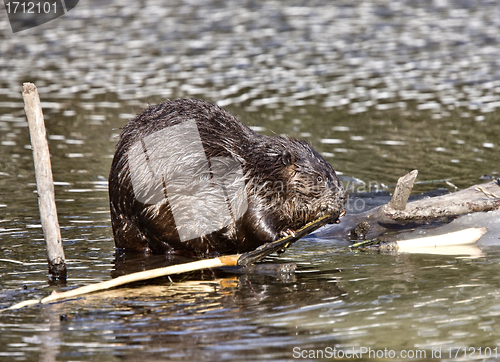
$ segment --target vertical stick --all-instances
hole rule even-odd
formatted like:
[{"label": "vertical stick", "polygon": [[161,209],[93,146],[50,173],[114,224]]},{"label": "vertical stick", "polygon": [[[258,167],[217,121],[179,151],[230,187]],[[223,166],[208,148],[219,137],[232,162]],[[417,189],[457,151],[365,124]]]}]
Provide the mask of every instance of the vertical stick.
[{"label": "vertical stick", "polygon": [[418,170],[414,170],[409,173],[399,178],[391,200],[386,207],[396,210],[405,210],[408,199],[410,194],[413,187],[414,182],[418,174]]},{"label": "vertical stick", "polygon": [[49,280],[66,280],[66,266],[55,202],[54,189],[49,150],[46,135],[44,120],[38,92],[36,86],[31,83],[24,83],[23,92],[23,96],[29,127],[35,170],[40,215],[42,227],[47,247],[47,255],[49,271]]}]

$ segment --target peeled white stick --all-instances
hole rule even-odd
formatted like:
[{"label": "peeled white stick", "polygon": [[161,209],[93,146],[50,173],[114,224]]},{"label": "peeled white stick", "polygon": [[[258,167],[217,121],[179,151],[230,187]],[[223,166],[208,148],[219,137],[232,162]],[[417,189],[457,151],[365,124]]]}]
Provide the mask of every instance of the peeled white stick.
[{"label": "peeled white stick", "polygon": [[404,248],[401,252],[405,253],[414,254],[423,254],[446,255],[454,256],[457,258],[465,258],[472,259],[482,257],[485,255],[475,244],[467,244],[465,245],[453,245],[441,247],[412,247]]},{"label": "peeled white stick", "polygon": [[210,268],[215,268],[225,266],[237,266],[240,255],[230,255],[228,256],[222,256],[215,258],[202,260],[181,264],[143,271],[125,275],[106,281],[81,287],[64,292],[54,292],[50,295],[40,300],[29,300],[18,303],[10,307],[0,310],[0,312],[10,310],[22,308],[28,306],[39,304],[44,304],[76,297],[87,294],[112,288],[134,282],[146,280],[174,274],[178,274],[192,271]]},{"label": "peeled white stick", "polygon": [[31,83],[24,83],[23,94],[26,115],[28,120],[34,163],[41,223],[47,247],[47,255],[49,270],[49,278],[57,280],[66,280],[66,266],[55,202],[53,179],[48,145],[46,135],[45,125],[39,95],[36,86]]},{"label": "peeled white stick", "polygon": [[397,241],[398,251],[405,251],[404,249],[426,248],[433,247],[451,246],[472,244],[479,240],[482,235],[486,233],[487,227],[481,228],[470,228],[445,234],[419,238],[406,240]]}]

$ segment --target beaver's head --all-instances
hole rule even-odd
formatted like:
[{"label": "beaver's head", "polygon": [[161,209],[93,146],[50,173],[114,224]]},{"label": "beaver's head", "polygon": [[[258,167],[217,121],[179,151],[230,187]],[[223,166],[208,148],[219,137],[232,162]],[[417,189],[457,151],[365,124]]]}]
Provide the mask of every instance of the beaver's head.
[{"label": "beaver's head", "polygon": [[269,201],[269,209],[281,215],[281,219],[286,219],[295,227],[299,227],[324,215],[331,215],[332,222],[336,221],[344,210],[344,206],[347,200],[347,194],[331,165],[307,142],[291,138],[273,137],[270,143],[273,150],[267,150],[265,157],[274,161],[266,163],[266,168],[259,167],[260,181],[260,189],[256,192]]},{"label": "beaver's head", "polygon": [[289,174],[289,192],[286,198],[291,201],[291,205],[295,210],[297,216],[307,222],[313,221],[319,217],[326,215],[332,215],[332,221],[336,221],[344,210],[344,206],[347,201],[347,193],[331,165],[307,142],[293,139],[289,139],[289,145],[290,155],[287,167]]}]

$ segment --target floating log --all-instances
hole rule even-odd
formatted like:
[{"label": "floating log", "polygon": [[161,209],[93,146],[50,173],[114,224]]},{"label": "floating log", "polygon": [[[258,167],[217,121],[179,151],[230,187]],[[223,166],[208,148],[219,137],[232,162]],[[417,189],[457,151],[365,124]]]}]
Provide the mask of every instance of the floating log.
[{"label": "floating log", "polygon": [[354,240],[375,239],[389,230],[410,228],[432,222],[449,221],[458,216],[469,213],[495,210],[500,208],[500,184],[499,180],[479,185],[475,185],[463,190],[440,196],[425,198],[417,201],[407,202],[417,174],[416,169],[399,179],[393,197],[389,203],[358,214],[348,214],[342,219],[340,224],[329,225],[315,233],[314,237],[325,238],[337,238],[344,239],[348,237]]}]

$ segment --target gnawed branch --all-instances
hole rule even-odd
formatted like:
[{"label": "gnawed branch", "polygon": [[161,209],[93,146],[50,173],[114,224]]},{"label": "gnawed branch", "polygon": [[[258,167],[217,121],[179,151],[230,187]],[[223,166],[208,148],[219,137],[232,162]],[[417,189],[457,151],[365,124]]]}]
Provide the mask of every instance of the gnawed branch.
[{"label": "gnawed branch", "polygon": [[469,213],[495,210],[500,208],[500,184],[498,180],[479,185],[475,185],[463,190],[440,196],[423,199],[407,203],[417,172],[415,170],[399,179],[393,197],[389,203],[358,214],[348,214],[341,219],[341,223],[329,226],[315,234],[319,237],[331,237],[344,238],[348,236],[357,240],[365,238],[370,239],[375,238],[392,229],[399,229],[410,228],[427,223],[451,219],[460,215]]}]

